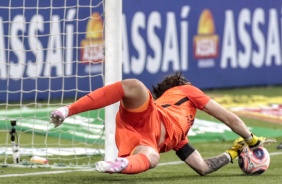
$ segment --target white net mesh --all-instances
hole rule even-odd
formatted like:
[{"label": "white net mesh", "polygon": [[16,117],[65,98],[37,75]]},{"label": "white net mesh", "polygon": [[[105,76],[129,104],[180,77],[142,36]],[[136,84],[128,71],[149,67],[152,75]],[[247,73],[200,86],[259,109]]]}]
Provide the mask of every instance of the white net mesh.
[{"label": "white net mesh", "polygon": [[[104,41],[103,37],[104,18],[103,14],[104,10],[103,1],[93,0],[64,0],[60,1],[54,0],[47,1],[33,0],[13,1],[0,1],[0,131],[0,163],[7,164],[13,164],[13,155],[10,131],[14,127],[16,131],[16,139],[20,147],[21,164],[29,164],[31,156],[40,156],[48,159],[50,165],[54,164],[61,165],[68,164],[79,165],[84,164],[89,165],[96,159],[95,155],[103,155],[104,133],[104,110],[83,113],[66,119],[63,125],[55,129],[49,122],[49,115],[52,110],[75,101],[80,97],[103,85],[104,81],[103,66],[103,60]],[[12,118],[16,120],[16,126],[10,126]]]}]

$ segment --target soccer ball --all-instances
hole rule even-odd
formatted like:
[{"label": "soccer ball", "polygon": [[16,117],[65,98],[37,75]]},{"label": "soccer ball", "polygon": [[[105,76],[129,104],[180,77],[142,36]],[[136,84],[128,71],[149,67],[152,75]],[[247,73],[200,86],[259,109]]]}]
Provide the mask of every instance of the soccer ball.
[{"label": "soccer ball", "polygon": [[239,155],[238,160],[238,162],[239,166],[244,173],[251,175],[258,175],[263,173],[268,169],[270,162],[270,157],[268,151],[263,147],[259,147],[253,150],[250,150],[249,147],[245,147],[241,152]]}]

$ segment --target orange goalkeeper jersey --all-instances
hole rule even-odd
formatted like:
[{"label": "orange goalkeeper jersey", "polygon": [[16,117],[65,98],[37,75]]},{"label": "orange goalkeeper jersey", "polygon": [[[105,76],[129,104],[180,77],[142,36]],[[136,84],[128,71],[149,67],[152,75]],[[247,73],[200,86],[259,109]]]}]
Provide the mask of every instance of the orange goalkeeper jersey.
[{"label": "orange goalkeeper jersey", "polygon": [[[137,145],[148,145],[160,152],[165,152],[173,149],[177,150],[188,142],[187,135],[190,128],[193,124],[196,113],[196,109],[203,109],[210,98],[199,89],[191,85],[180,86],[174,87],[166,91],[161,97],[154,101],[151,94],[150,95],[148,106],[143,112],[133,112],[125,108],[121,105],[116,117],[116,142],[119,152],[119,157],[128,156]],[[161,128],[161,121],[164,125],[167,133],[165,141],[162,145],[158,146],[158,142],[160,138]]]},{"label": "orange goalkeeper jersey", "polygon": [[165,152],[173,149],[177,150],[181,147],[188,142],[187,135],[190,128],[193,125],[196,113],[196,109],[202,110],[206,104],[210,99],[210,98],[197,88],[191,85],[182,85],[184,86],[179,86],[172,88],[168,90],[159,98],[155,102],[161,115],[161,117],[167,132],[167,138],[165,141],[164,145],[160,148],[160,152]]}]

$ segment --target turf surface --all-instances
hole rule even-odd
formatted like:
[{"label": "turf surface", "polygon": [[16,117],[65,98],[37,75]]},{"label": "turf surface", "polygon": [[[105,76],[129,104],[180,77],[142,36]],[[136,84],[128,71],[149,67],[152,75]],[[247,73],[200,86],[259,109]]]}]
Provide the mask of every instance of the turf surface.
[{"label": "turf surface", "polygon": [[[231,163],[219,170],[206,176],[200,176],[197,174],[190,168],[184,164],[166,165],[169,163],[179,162],[179,160],[173,151],[167,153],[161,154],[161,163],[164,164],[146,172],[140,174],[134,175],[106,174],[93,171],[86,171],[68,170],[64,169],[58,170],[43,168],[38,169],[32,168],[15,168],[7,167],[0,168],[0,183],[6,184],[13,183],[21,184],[25,183],[32,184],[50,183],[54,184],[75,183],[79,184],[82,183],[113,183],[117,184],[122,183],[138,184],[136,183],[165,184],[182,184],[186,183],[193,184],[202,184],[206,183],[213,184],[236,184],[240,183],[255,184],[276,184],[281,183],[282,179],[282,160],[281,158],[282,150],[276,150],[277,145],[282,142],[282,137],[276,137],[278,142],[267,147],[271,155],[271,161],[269,169],[261,175],[257,176],[247,176],[240,170],[236,159],[232,165]],[[215,95],[227,94],[236,95],[240,94],[245,95],[251,95],[280,96],[282,89],[282,87],[262,87],[260,88],[226,89],[222,90],[211,90],[206,92],[212,96]],[[192,143],[200,152],[204,158],[211,157],[220,154],[231,146],[232,142],[207,142],[203,143]],[[282,131],[282,127],[280,124],[246,118],[242,118],[248,126],[256,126],[272,128]],[[199,112],[197,118],[210,120],[214,120],[212,118],[201,112]],[[30,176],[20,174],[26,174],[28,173],[38,173]],[[93,158],[93,160],[99,160],[102,158],[98,156]],[[51,174],[48,172],[54,172]]]}]

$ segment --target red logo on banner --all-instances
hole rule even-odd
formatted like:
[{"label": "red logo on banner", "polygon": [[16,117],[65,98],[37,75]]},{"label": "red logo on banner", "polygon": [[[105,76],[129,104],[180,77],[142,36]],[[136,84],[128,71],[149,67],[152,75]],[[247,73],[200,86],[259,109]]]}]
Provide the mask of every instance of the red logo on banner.
[{"label": "red logo on banner", "polygon": [[206,9],[202,12],[198,25],[198,35],[194,37],[194,57],[198,59],[201,59],[214,58],[218,56],[219,44],[219,40],[218,35],[215,34],[215,30],[213,17],[210,11]]},{"label": "red logo on banner", "polygon": [[100,14],[96,12],[92,15],[90,20],[88,21],[86,31],[86,39],[82,40],[81,43],[81,61],[84,63],[90,63],[88,62],[95,63],[99,63],[103,61],[104,59],[104,49],[103,30],[103,22]]}]

